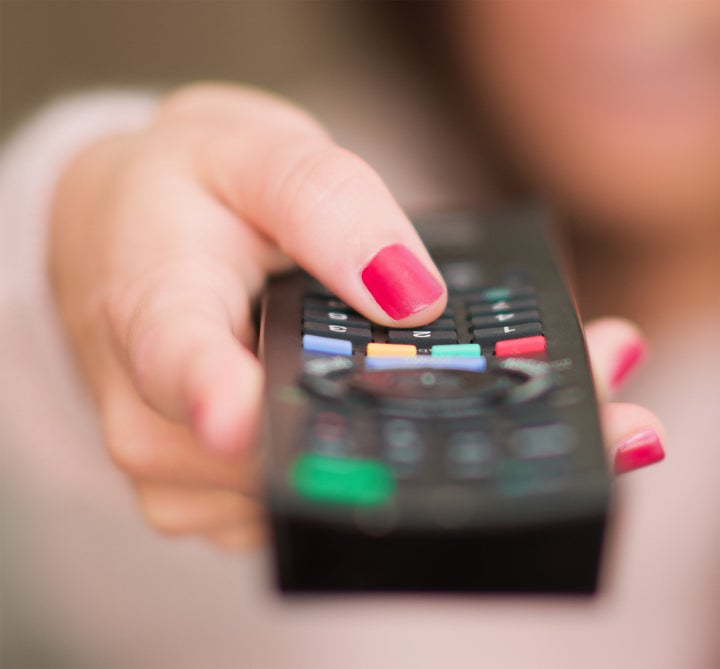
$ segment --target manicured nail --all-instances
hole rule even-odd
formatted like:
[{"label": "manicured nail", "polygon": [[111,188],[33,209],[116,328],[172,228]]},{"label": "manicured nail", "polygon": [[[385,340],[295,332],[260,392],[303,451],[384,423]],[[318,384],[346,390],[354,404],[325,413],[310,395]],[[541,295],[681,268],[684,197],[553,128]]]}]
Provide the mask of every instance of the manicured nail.
[{"label": "manicured nail", "polygon": [[619,359],[615,370],[610,382],[612,391],[617,389],[626,379],[632,370],[635,369],[640,362],[646,355],[646,346],[640,341],[636,341],[625,349],[622,353]]},{"label": "manicured nail", "polygon": [[408,248],[399,243],[382,248],[365,267],[362,271],[362,281],[380,307],[393,319],[399,320],[424,309],[437,300],[443,294],[443,287]]},{"label": "manicured nail", "polygon": [[653,430],[649,429],[636,434],[623,442],[616,450],[614,461],[614,467],[615,473],[619,474],[634,470],[664,460],[665,453],[658,434]]}]

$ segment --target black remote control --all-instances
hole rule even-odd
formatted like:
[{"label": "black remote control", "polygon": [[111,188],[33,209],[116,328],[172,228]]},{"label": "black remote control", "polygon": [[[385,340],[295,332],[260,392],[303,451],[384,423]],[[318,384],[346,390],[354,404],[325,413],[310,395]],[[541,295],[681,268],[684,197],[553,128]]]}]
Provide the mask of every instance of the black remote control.
[{"label": "black remote control", "polygon": [[543,229],[544,217],[537,208],[521,207],[490,212],[440,214],[414,221],[449,286],[448,310],[436,322],[414,330],[389,329],[370,323],[301,271],[271,280],[262,305],[260,351],[267,374],[265,441],[266,495],[278,586],[284,592],[395,591],[592,592],[596,590],[610,498],[610,480],[606,466],[594,389],[579,319]]}]

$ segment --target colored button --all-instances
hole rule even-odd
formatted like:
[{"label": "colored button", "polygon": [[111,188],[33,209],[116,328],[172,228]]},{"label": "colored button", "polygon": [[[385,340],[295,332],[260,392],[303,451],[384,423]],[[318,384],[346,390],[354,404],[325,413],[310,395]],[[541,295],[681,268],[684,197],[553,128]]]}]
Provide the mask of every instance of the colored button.
[{"label": "colored button", "polygon": [[515,287],[499,286],[486,289],[477,294],[474,294],[468,297],[468,302],[473,303],[479,302],[490,303],[506,300],[505,301],[531,298],[535,296],[535,291],[529,287]]},{"label": "colored button", "polygon": [[472,344],[462,344],[436,345],[432,346],[431,355],[435,357],[479,357],[481,354],[481,348],[479,344],[476,343]]},{"label": "colored button", "polygon": [[409,357],[417,355],[417,348],[415,345],[405,344],[370,343],[368,343],[366,350],[366,355],[369,357]]},{"label": "colored button", "polygon": [[544,336],[533,336],[525,338],[499,341],[495,344],[495,354],[498,356],[510,356],[541,352],[546,350],[546,341]]},{"label": "colored button", "polygon": [[446,356],[423,356],[412,357],[367,357],[364,362],[367,369],[429,369],[462,370],[483,372],[486,368],[486,359],[482,357],[458,356],[454,357]]},{"label": "colored button", "polygon": [[338,355],[352,355],[352,342],[345,340],[337,339],[309,334],[305,334],[302,341],[304,350],[308,351]]},{"label": "colored button", "polygon": [[296,459],[290,474],[292,487],[301,495],[309,499],[321,502],[367,506],[378,505],[387,502],[393,494],[395,483],[392,473],[388,466],[378,460],[341,458],[315,453],[305,453]]}]

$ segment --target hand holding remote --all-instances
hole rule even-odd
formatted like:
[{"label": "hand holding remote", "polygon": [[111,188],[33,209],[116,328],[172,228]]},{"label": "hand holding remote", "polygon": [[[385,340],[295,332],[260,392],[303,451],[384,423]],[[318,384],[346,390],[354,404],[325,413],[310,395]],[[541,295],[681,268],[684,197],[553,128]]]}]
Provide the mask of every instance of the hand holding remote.
[{"label": "hand holding remote", "polygon": [[[411,225],[374,172],[358,158],[335,146],[314,120],[282,100],[251,89],[197,85],[168,96],[151,127],[138,134],[111,138],[84,152],[69,166],[57,190],[52,226],[49,265],[60,311],[84,376],[97,400],[109,452],[135,486],[146,518],[156,529],[173,534],[197,534],[225,547],[238,548],[255,539],[262,526],[252,454],[263,381],[261,369],[253,354],[254,335],[250,314],[266,275],[298,263],[361,313],[377,323],[407,327],[433,321],[445,307],[445,290],[439,275]],[[639,335],[628,324],[607,321],[587,330],[599,388],[610,392],[639,350]],[[604,411],[605,432],[611,449],[635,435],[662,434],[656,418],[637,406],[606,404]],[[414,290],[394,291],[388,273],[401,266]],[[634,460],[625,456],[621,469]]]}]

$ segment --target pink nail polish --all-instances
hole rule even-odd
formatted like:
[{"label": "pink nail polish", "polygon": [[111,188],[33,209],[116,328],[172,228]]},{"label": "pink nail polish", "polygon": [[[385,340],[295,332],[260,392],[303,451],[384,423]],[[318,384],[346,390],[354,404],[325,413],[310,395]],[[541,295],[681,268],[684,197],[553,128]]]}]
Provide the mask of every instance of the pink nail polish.
[{"label": "pink nail polish", "polygon": [[409,249],[400,244],[393,244],[380,250],[362,271],[361,277],[364,284],[379,305],[392,319],[399,320],[420,311],[435,302],[443,293],[442,286]]},{"label": "pink nail polish", "polygon": [[632,371],[645,356],[646,352],[646,347],[642,342],[638,341],[632,344],[625,349],[620,357],[610,383],[612,391],[617,389]]},{"label": "pink nail polish", "polygon": [[665,453],[658,434],[653,430],[647,430],[634,435],[622,443],[617,449],[614,460],[614,467],[615,473],[619,474],[634,470],[660,461],[664,459]]}]

